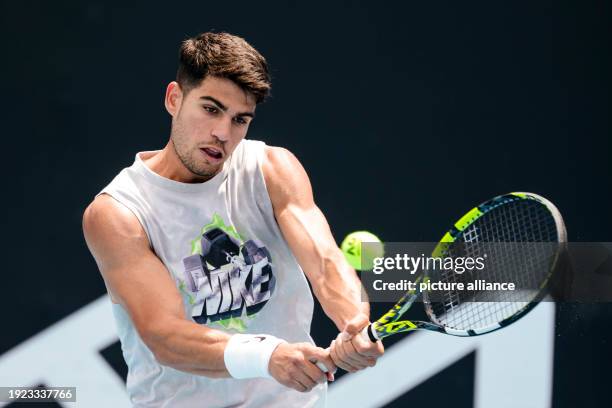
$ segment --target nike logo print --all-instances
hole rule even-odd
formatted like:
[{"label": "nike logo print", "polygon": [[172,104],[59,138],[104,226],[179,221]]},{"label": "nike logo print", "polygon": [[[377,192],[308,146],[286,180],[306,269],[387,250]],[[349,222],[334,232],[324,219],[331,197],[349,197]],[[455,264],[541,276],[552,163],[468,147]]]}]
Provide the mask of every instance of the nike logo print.
[{"label": "nike logo print", "polygon": [[254,341],[261,342],[263,341],[268,337],[264,336],[255,336],[253,337],[242,342],[242,343],[246,343]]}]

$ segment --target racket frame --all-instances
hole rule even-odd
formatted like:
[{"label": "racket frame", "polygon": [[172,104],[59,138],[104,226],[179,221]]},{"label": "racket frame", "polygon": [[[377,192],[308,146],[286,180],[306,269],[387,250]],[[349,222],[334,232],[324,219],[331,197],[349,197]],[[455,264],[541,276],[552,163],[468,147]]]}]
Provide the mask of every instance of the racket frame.
[{"label": "racket frame", "polygon": [[[494,331],[513,323],[522,317],[535,307],[545,297],[547,285],[555,268],[561,252],[567,241],[567,234],[561,214],[552,202],[537,194],[524,192],[515,192],[495,197],[473,208],[457,221],[451,229],[446,232],[434,250],[432,256],[437,257],[441,256],[445,247],[452,243],[470,226],[485,214],[502,205],[519,200],[535,200],[546,207],[555,221],[559,246],[548,275],[544,281],[534,299],[510,316],[496,323],[474,330],[462,330],[449,327],[436,323],[431,304],[428,300],[427,293],[423,293],[423,300],[426,312],[432,321],[399,320],[421,294],[418,290],[408,292],[386,313],[377,320],[364,328],[360,334],[374,342],[394,334],[416,330],[428,330],[461,337],[480,335]],[[419,281],[429,279],[423,272],[415,281],[418,288]]]}]

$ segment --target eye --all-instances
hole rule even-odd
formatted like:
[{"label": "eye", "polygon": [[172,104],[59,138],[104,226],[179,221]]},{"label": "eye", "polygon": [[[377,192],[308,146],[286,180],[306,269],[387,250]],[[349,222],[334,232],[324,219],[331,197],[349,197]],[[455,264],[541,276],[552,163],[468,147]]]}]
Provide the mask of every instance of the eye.
[{"label": "eye", "polygon": [[240,125],[245,125],[249,122],[242,117],[236,117],[234,121]]},{"label": "eye", "polygon": [[214,107],[208,106],[203,106],[204,110],[205,110],[209,113],[214,114],[218,112],[218,109]]}]

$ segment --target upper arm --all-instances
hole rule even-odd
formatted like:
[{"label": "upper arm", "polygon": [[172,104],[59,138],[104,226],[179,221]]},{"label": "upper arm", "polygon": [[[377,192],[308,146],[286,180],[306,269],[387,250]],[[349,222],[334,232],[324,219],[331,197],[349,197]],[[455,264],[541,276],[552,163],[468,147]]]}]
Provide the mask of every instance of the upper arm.
[{"label": "upper arm", "polygon": [[354,318],[359,313],[368,314],[368,302],[362,302],[361,284],[354,270],[349,266],[334,239],[326,219],[314,201],[311,185],[306,172],[295,156],[285,149],[271,147],[266,150],[266,158],[263,168],[264,176],[276,218],[280,228],[291,249],[312,285],[313,290],[327,315],[334,320],[339,330],[343,330],[347,322]]},{"label": "upper arm", "polygon": [[289,150],[279,147],[266,146],[265,151],[265,159],[262,166],[267,188],[274,208],[275,215],[282,214],[283,211],[293,208],[300,208],[304,210],[312,209],[315,205],[310,181],[305,170],[299,161]]},{"label": "upper arm", "polygon": [[326,219],[314,201],[311,184],[307,174],[302,165],[292,153],[285,149],[277,147],[267,147],[263,170],[266,183],[276,218],[282,232],[300,264],[313,284],[316,284],[317,277],[323,279],[324,263],[338,258],[339,251]]},{"label": "upper arm", "polygon": [[143,228],[134,214],[124,206],[108,195],[104,194],[97,197],[86,210],[83,217],[83,230],[87,244],[97,263],[111,297],[115,301],[125,308],[142,338],[146,341],[147,336],[155,331],[155,325],[162,325],[165,319],[184,318],[182,299],[167,269],[151,248]]}]

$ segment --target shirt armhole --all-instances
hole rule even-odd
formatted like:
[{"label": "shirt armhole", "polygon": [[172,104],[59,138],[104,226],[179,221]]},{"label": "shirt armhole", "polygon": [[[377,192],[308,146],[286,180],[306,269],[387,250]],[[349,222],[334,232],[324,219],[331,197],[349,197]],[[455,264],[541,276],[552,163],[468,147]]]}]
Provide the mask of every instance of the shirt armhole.
[{"label": "shirt armhole", "polygon": [[152,243],[151,237],[143,217],[139,210],[132,203],[127,200],[122,199],[119,194],[113,192],[106,189],[96,195],[96,197],[100,195],[105,194],[112,198],[121,205],[129,210],[136,217],[144,231],[146,235],[149,247],[155,253]]}]

